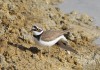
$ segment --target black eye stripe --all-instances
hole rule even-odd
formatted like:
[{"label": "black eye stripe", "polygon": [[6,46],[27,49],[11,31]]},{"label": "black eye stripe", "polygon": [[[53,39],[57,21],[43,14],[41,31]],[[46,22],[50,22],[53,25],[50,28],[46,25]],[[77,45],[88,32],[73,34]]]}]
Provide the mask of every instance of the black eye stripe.
[{"label": "black eye stripe", "polygon": [[33,27],[37,29],[36,25],[35,27],[34,25]]},{"label": "black eye stripe", "polygon": [[42,30],[36,26],[33,26],[33,29],[31,30],[41,32]]},{"label": "black eye stripe", "polygon": [[41,29],[33,29],[31,30],[37,31],[41,31]]}]

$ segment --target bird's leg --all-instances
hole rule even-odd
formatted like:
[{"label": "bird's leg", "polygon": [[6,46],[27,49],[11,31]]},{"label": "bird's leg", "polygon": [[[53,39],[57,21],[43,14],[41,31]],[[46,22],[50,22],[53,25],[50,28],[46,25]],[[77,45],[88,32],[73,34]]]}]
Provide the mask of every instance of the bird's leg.
[{"label": "bird's leg", "polygon": [[40,48],[40,58],[43,58],[43,48]]},{"label": "bird's leg", "polygon": [[42,57],[42,48],[40,51],[40,57]]},{"label": "bird's leg", "polygon": [[17,55],[18,47],[18,45],[15,50],[15,54]]},{"label": "bird's leg", "polygon": [[48,47],[48,57],[47,58],[49,63],[50,61],[50,47]]}]

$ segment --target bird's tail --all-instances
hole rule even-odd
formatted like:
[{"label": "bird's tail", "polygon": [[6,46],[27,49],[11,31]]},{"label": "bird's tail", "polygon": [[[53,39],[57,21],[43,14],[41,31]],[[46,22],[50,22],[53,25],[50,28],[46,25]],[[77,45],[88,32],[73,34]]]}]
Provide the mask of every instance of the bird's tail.
[{"label": "bird's tail", "polygon": [[64,49],[72,52],[76,54],[77,54],[79,53],[70,46],[68,44],[61,41],[60,41],[56,44],[60,45],[58,46]]}]

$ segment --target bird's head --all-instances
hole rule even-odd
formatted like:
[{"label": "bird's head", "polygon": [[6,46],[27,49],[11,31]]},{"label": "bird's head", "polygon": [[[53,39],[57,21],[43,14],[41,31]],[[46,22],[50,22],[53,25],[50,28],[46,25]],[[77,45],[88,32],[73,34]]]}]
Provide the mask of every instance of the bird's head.
[{"label": "bird's head", "polygon": [[30,31],[32,31],[34,35],[41,35],[43,32],[43,30],[37,26],[33,25],[35,26],[32,26],[32,30]]}]

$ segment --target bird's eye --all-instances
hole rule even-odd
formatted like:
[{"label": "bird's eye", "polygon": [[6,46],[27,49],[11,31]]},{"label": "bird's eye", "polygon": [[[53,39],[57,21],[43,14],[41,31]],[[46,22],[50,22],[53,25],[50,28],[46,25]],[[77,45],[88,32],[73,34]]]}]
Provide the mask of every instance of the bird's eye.
[{"label": "bird's eye", "polygon": [[33,29],[31,30],[41,32],[42,30],[37,27],[38,26],[33,26]]}]

